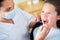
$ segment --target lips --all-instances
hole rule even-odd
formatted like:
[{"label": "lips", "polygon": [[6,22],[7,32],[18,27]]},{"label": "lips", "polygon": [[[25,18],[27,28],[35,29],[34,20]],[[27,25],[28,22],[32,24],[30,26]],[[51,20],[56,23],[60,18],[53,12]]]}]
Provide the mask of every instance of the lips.
[{"label": "lips", "polygon": [[48,20],[44,20],[43,22],[44,24],[48,24]]}]

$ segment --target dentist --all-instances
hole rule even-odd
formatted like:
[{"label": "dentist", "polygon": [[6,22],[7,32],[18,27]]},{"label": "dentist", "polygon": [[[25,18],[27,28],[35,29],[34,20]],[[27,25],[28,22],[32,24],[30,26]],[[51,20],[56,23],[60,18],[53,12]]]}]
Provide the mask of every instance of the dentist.
[{"label": "dentist", "polygon": [[[24,11],[19,8],[15,8],[14,5],[14,4],[13,0],[0,0],[0,40],[30,40],[29,27],[29,25],[31,21],[31,17],[33,17],[33,16]],[[33,23],[32,22],[32,24],[33,24]]]}]

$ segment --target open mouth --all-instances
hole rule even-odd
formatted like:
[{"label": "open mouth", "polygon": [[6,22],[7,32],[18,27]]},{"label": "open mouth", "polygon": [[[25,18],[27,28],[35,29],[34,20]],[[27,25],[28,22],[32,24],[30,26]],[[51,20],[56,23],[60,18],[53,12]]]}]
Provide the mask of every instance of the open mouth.
[{"label": "open mouth", "polygon": [[46,20],[43,21],[44,24],[48,24],[48,21]]}]

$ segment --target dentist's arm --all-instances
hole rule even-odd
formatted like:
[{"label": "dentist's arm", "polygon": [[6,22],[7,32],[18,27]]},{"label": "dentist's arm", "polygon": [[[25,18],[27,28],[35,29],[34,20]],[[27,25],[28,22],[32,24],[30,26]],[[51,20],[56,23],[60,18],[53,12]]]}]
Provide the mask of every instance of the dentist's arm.
[{"label": "dentist's arm", "polygon": [[29,26],[29,28],[33,28],[35,24],[39,21],[40,21],[40,15],[37,14],[37,13],[33,15],[34,14],[29,14],[29,13],[23,10],[21,10],[21,12],[24,16],[25,17],[27,22],[28,22]]},{"label": "dentist's arm", "polygon": [[36,23],[40,21],[40,15],[36,14],[33,16],[35,16],[30,23],[29,27],[32,28],[33,28]]}]

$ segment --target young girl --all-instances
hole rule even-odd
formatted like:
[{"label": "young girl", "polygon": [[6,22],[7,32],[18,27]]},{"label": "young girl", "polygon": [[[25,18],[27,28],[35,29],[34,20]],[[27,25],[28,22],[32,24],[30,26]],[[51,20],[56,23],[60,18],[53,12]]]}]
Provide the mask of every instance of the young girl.
[{"label": "young girl", "polygon": [[[60,0],[46,0],[44,5],[42,9],[42,12],[41,12],[41,19],[42,19],[42,23],[44,24],[41,27],[39,27],[38,31],[37,31],[37,33],[35,33],[35,37],[34,38],[35,40],[60,40],[60,26],[57,26],[57,20],[60,20]],[[59,24],[60,25],[60,24]],[[35,31],[36,32],[36,31]]]}]

